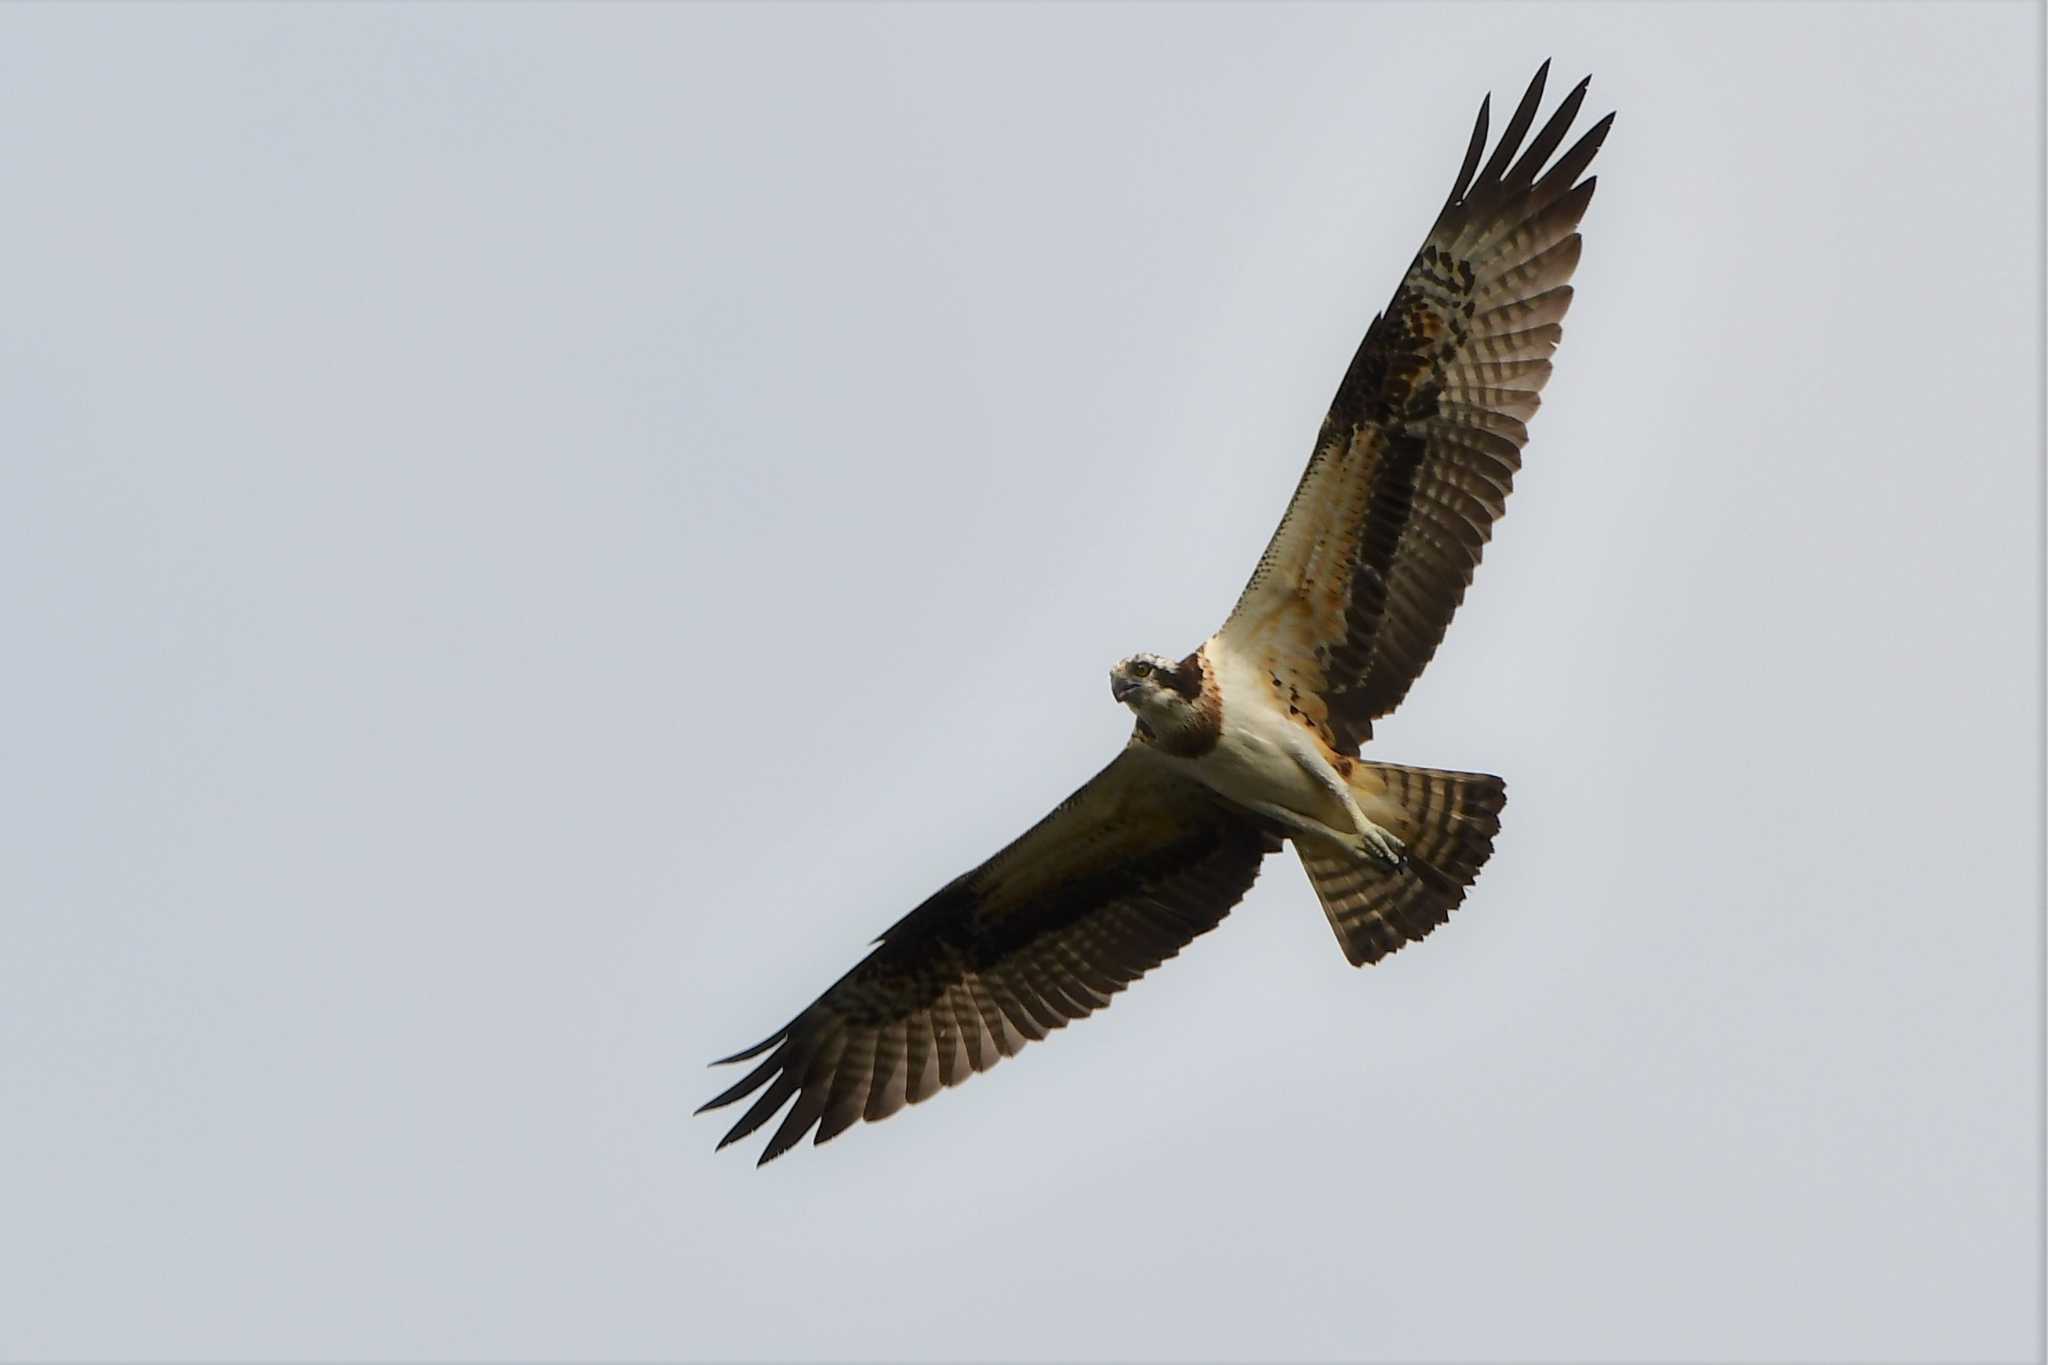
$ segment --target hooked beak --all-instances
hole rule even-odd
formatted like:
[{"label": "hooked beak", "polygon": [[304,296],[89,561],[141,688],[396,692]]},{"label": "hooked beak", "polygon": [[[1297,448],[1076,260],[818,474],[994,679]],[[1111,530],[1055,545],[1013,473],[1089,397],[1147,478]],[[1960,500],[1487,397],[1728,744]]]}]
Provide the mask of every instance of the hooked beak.
[{"label": "hooked beak", "polygon": [[1125,676],[1113,673],[1110,680],[1113,698],[1119,703],[1123,703],[1129,695],[1136,690],[1138,685],[1136,681]]}]

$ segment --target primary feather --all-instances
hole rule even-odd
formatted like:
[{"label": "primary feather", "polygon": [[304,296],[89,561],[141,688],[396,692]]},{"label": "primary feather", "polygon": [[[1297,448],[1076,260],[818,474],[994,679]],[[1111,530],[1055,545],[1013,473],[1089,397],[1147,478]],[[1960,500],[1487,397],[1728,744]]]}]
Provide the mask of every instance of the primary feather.
[{"label": "primary feather", "polygon": [[1440,643],[1503,509],[1558,341],[1594,180],[1582,177],[1612,123],[1603,118],[1552,163],[1586,95],[1583,80],[1531,138],[1549,64],[1544,64],[1487,159],[1488,105],[1483,106],[1451,192],[1386,310],[1374,319],[1340,383],[1292,502],[1223,629],[1185,659],[1133,654],[1112,670],[1112,692],[1136,717],[1127,749],[1024,836],[940,890],[885,932],[864,959],[780,1031],[728,1061],[756,1064],[704,1109],[751,1101],[719,1145],[745,1138],[782,1114],[759,1160],[915,1104],[1105,1005],[1125,986],[1218,924],[1250,887],[1266,855],[1292,839],[1349,961],[1370,963],[1444,923],[1491,854],[1504,796],[1499,778],[1358,761],[1374,722],[1399,703]]}]

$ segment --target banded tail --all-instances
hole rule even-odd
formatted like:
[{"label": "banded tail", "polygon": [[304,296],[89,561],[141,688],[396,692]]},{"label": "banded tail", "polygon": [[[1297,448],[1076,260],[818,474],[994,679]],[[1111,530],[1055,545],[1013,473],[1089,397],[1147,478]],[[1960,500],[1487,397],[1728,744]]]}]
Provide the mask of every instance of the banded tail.
[{"label": "banded tail", "polygon": [[1490,775],[1358,762],[1351,771],[1350,785],[1367,815],[1406,843],[1407,862],[1397,869],[1298,839],[1295,847],[1350,964],[1372,963],[1441,925],[1461,901],[1490,855],[1505,801],[1505,782]]}]

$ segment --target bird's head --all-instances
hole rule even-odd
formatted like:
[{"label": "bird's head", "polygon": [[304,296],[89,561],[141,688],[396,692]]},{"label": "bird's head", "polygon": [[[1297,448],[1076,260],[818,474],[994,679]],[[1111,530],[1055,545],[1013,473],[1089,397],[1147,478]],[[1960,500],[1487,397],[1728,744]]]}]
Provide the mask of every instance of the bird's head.
[{"label": "bird's head", "polygon": [[1111,695],[1134,713],[1148,735],[1167,736],[1179,734],[1201,724],[1202,718],[1197,705],[1203,690],[1203,666],[1197,655],[1176,663],[1155,654],[1140,653],[1121,660],[1110,672]]}]

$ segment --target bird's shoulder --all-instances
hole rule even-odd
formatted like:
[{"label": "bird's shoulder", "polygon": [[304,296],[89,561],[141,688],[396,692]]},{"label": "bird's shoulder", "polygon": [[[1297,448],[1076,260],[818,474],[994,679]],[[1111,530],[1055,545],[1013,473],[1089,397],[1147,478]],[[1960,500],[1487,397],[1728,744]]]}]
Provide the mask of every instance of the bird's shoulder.
[{"label": "bird's shoulder", "polygon": [[1282,620],[1266,623],[1231,639],[1220,632],[1206,641],[1199,652],[1205,656],[1219,696],[1224,733],[1249,729],[1264,730],[1284,724],[1304,731],[1332,755],[1340,753],[1323,696],[1311,681],[1319,677],[1312,648]]}]

